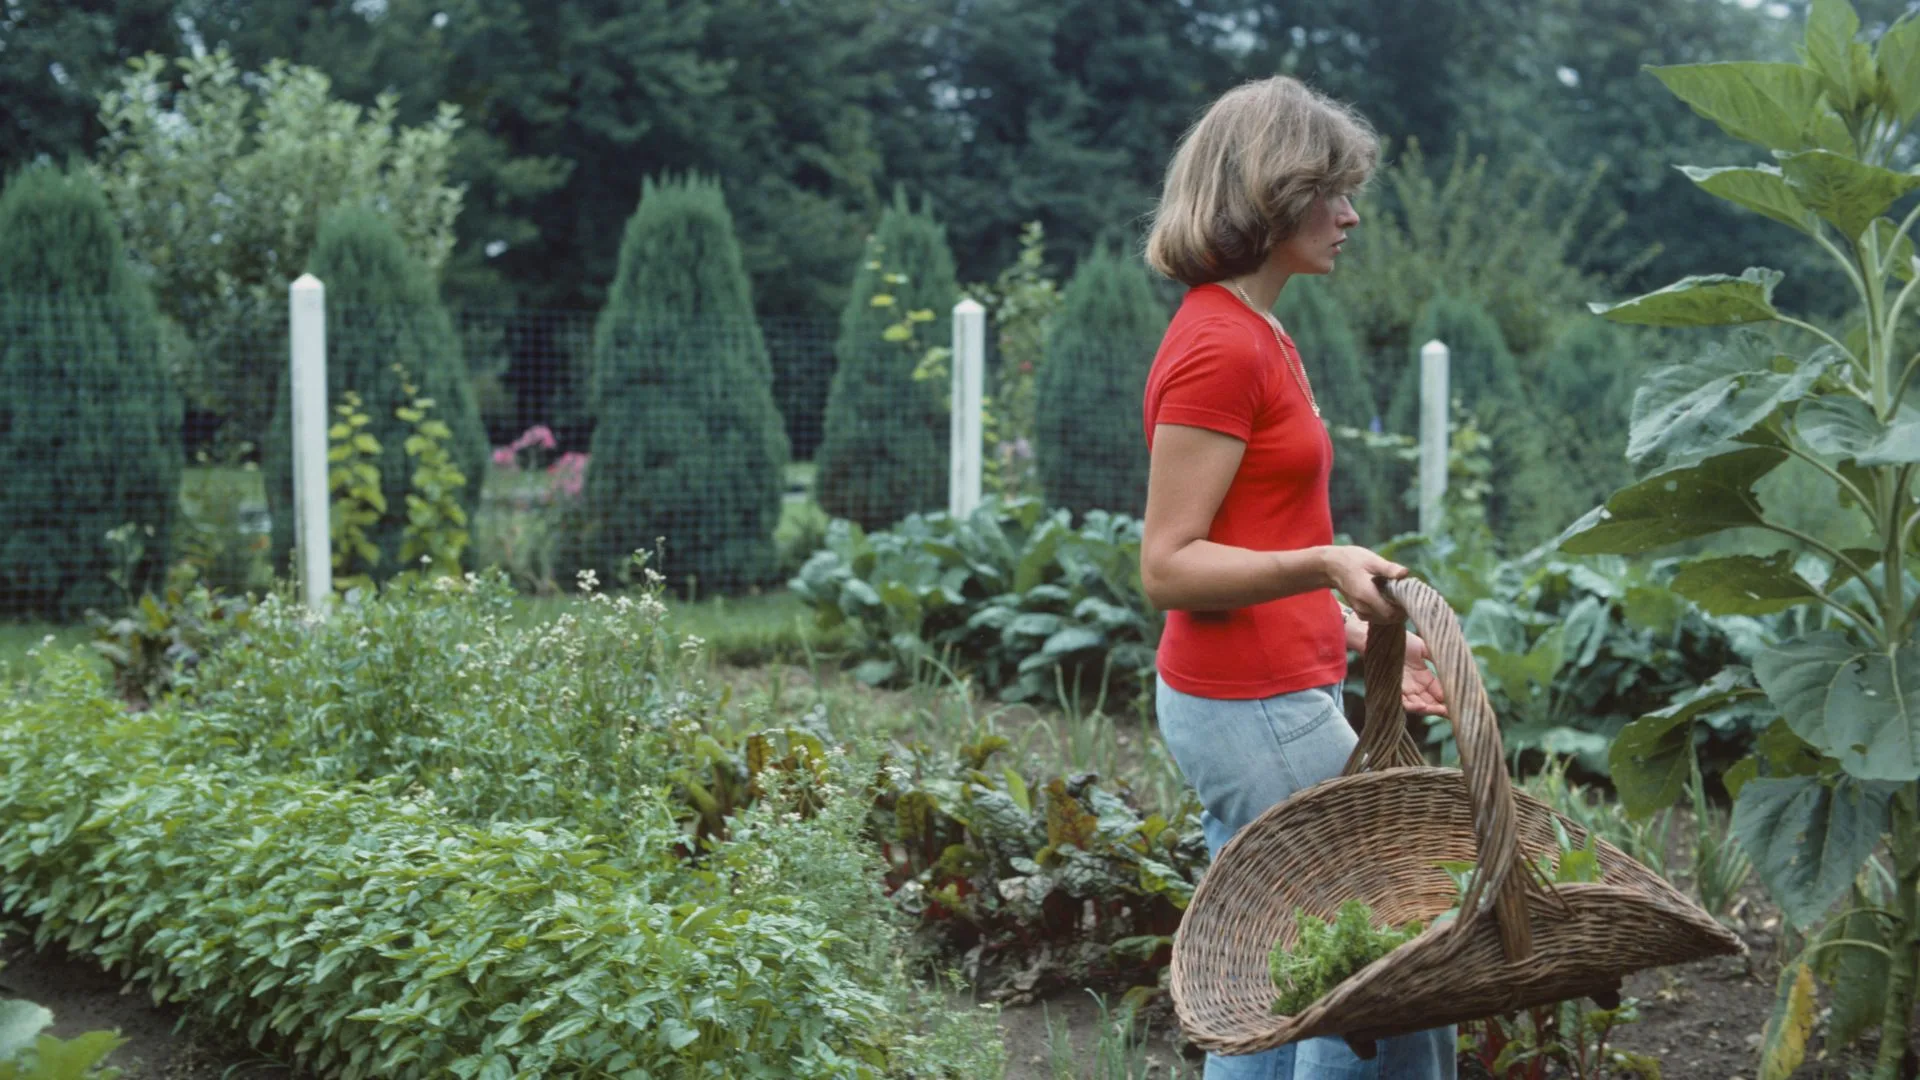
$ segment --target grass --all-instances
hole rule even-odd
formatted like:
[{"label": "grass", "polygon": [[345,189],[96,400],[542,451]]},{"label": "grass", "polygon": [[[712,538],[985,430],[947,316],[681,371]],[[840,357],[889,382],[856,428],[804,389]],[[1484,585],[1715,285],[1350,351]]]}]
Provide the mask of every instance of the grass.
[{"label": "grass", "polygon": [[0,683],[10,682],[23,667],[29,650],[34,649],[51,637],[53,649],[63,650],[82,645],[92,638],[91,628],[83,624],[63,625],[39,622],[0,622]]}]

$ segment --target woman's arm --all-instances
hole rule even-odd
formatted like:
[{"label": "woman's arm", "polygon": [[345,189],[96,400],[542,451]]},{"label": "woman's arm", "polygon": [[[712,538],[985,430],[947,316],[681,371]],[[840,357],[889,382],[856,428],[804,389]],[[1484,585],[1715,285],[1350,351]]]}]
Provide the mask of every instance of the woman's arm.
[{"label": "woman's arm", "polygon": [[1185,425],[1157,424],[1151,452],[1141,560],[1142,580],[1150,601],[1161,610],[1229,610],[1328,587],[1341,591],[1367,621],[1396,621],[1405,615],[1373,585],[1373,577],[1402,578],[1408,570],[1360,547],[1326,546],[1286,551],[1258,551],[1218,544],[1206,539],[1213,519],[1240,464],[1246,443],[1229,435]]}]

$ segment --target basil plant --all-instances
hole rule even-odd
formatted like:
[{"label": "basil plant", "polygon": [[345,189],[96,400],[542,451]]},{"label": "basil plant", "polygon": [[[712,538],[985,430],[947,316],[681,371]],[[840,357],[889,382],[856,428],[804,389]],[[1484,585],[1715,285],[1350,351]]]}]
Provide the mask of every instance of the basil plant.
[{"label": "basil plant", "polygon": [[[1738,275],[1692,276],[1645,296],[1592,308],[1609,319],[1653,327],[1737,327],[1689,361],[1651,373],[1634,400],[1627,456],[1640,478],[1570,528],[1561,541],[1566,552],[1636,554],[1734,531],[1764,530],[1792,541],[1775,554],[1714,554],[1691,561],[1671,586],[1712,614],[1785,613],[1781,638],[1746,667],[1728,669],[1687,698],[1626,728],[1610,752],[1613,776],[1630,811],[1646,813],[1675,801],[1690,771],[1695,722],[1720,709],[1758,707],[1777,717],[1725,779],[1734,797],[1733,829],[1774,898],[1807,943],[1785,967],[1762,1047],[1761,1077],[1786,1077],[1801,1061],[1816,1018],[1817,981],[1829,985],[1828,1048],[1880,1031],[1871,1076],[1894,1080],[1906,1049],[1920,942],[1920,660],[1914,641],[1920,594],[1910,563],[1920,511],[1913,484],[1920,457],[1920,356],[1903,319],[1920,281],[1913,238],[1920,173],[1903,166],[1920,104],[1920,20],[1904,18],[1869,45],[1847,0],[1814,0],[1798,63],[1726,62],[1650,68],[1674,94],[1727,132],[1766,151],[1769,159],[1749,166],[1683,169],[1705,191],[1772,219],[1833,257],[1851,284],[1858,305],[1825,327],[1781,311],[1772,298],[1781,273],[1756,266]],[[1755,484],[1793,459],[1823,475],[1837,497],[1818,517],[1836,527],[1814,536],[1764,505]],[[1860,542],[1832,540],[1845,526]],[[1700,547],[1738,551],[1737,542]]]}]

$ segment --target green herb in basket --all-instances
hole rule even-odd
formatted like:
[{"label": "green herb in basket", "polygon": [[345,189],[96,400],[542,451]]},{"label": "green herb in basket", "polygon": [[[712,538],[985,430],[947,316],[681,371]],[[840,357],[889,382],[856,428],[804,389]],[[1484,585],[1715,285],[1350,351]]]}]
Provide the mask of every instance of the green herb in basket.
[{"label": "green herb in basket", "polygon": [[1296,908],[1297,935],[1291,951],[1276,943],[1270,955],[1270,972],[1278,994],[1272,1009],[1276,1015],[1292,1015],[1300,1012],[1337,985],[1421,933],[1422,927],[1418,921],[1398,929],[1374,927],[1371,907],[1357,899],[1343,903],[1332,924]]}]

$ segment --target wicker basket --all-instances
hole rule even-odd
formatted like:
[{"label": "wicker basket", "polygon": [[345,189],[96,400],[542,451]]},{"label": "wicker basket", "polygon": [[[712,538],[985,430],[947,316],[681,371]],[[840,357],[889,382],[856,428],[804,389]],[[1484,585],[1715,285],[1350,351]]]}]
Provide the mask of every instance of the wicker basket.
[{"label": "wicker basket", "polygon": [[[1375,1039],[1581,997],[1617,1004],[1622,977],[1638,970],[1745,951],[1740,940],[1658,876],[1602,839],[1598,842],[1600,882],[1547,886],[1517,862],[1559,851],[1552,824],[1557,817],[1577,844],[1586,842],[1586,830],[1510,786],[1500,736],[1472,657],[1451,609],[1430,586],[1406,579],[1381,586],[1404,607],[1425,639],[1446,692],[1462,768],[1427,768],[1406,729],[1400,698],[1405,635],[1399,626],[1372,628],[1364,657],[1367,717],[1362,736],[1342,775],[1310,787],[1266,811],[1224,847],[1194,893],[1172,949],[1171,992],[1187,1039],[1209,1052],[1244,1055],[1313,1036],[1342,1035],[1361,1057],[1372,1057]],[[1330,919],[1343,901],[1365,900],[1383,923],[1427,922],[1461,901],[1460,918],[1426,932],[1349,978],[1297,1015],[1274,1015],[1268,956],[1275,942],[1293,940],[1295,908]],[[1477,869],[1464,899],[1438,862],[1476,861]]]}]

